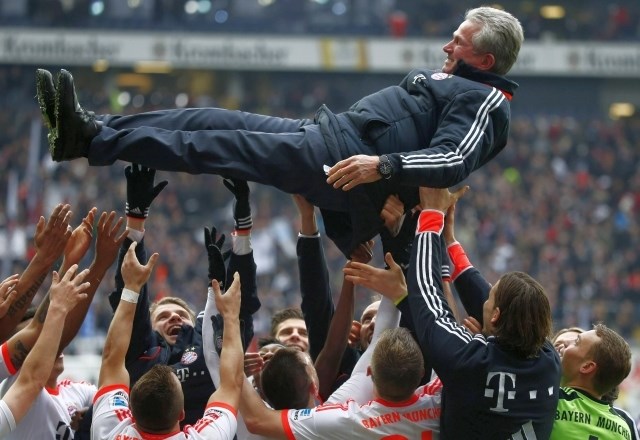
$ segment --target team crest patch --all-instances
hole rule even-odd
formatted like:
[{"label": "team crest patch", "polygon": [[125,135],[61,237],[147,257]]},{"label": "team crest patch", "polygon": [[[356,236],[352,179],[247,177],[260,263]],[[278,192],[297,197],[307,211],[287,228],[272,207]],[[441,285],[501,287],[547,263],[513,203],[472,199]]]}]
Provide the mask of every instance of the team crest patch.
[{"label": "team crest patch", "polygon": [[434,80],[442,80],[450,78],[451,75],[441,72],[436,72],[431,75],[431,78]]},{"label": "team crest patch", "polygon": [[194,351],[185,351],[182,356],[181,359],[181,364],[186,365],[192,364],[194,362],[198,359],[198,354]]},{"label": "team crest patch", "polygon": [[111,408],[122,407],[128,408],[128,399],[125,392],[118,392],[114,394],[109,398],[109,404]]}]

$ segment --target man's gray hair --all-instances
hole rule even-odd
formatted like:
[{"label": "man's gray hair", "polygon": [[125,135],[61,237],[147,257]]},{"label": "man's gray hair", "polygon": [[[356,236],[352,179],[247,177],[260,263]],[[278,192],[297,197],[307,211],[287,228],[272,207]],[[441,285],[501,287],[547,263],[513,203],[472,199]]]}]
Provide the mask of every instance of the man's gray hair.
[{"label": "man's gray hair", "polygon": [[511,14],[503,10],[491,7],[478,7],[467,11],[465,15],[465,20],[480,24],[482,28],[472,37],[472,43],[476,51],[482,53],[490,53],[494,55],[495,59],[495,64],[491,71],[500,75],[504,75],[508,73],[517,59],[522,44],[524,40],[524,34],[521,24],[518,19]]}]

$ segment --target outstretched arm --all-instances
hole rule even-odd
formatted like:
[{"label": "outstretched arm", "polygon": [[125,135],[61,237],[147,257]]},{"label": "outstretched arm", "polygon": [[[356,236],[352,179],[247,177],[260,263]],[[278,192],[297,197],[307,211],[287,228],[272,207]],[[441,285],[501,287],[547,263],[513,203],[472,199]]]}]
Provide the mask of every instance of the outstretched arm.
[{"label": "outstretched arm", "polygon": [[[355,296],[355,285],[345,277],[339,299],[327,333],[326,341],[331,343],[325,343],[315,362],[315,366],[319,381],[319,394],[324,399],[328,398],[334,388],[334,384],[340,372],[341,361],[348,347],[348,341],[353,321]],[[352,257],[353,262],[368,263],[371,259],[371,249],[373,245],[373,241],[361,244]],[[348,261],[346,267],[353,263]]]},{"label": "outstretched arm", "polygon": [[[98,221],[95,256],[89,268],[87,279],[91,284],[87,291],[87,298],[81,302],[68,314],[60,345],[60,350],[64,349],[73,339],[77,334],[85,318],[97,290],[104,276],[115,260],[119,248],[127,235],[127,231],[122,231],[123,217],[115,221],[116,215],[113,210],[110,214],[102,212]],[[74,234],[80,229],[80,235],[76,240],[72,237],[67,248],[72,244],[76,244],[76,251],[86,240],[91,241],[91,230],[95,213],[94,207],[85,218],[80,226],[74,230]],[[70,254],[65,249],[65,262],[71,259]],[[76,263],[85,254],[85,247],[81,257],[75,256]]]},{"label": "outstretched arm", "polygon": [[241,391],[243,387],[244,375],[243,363],[245,358],[241,340],[239,318],[241,298],[239,276],[236,272],[231,285],[224,295],[220,292],[220,287],[217,281],[212,281],[212,286],[215,297],[215,304],[224,321],[224,334],[220,359],[220,386],[209,398],[208,404],[217,403],[223,403],[231,407],[236,411],[239,404]]},{"label": "outstretched arm", "polygon": [[[85,292],[89,287],[89,283],[84,281],[88,273],[87,269],[76,275],[78,265],[72,265],[61,279],[57,272],[53,272],[53,279],[50,291],[50,301],[49,310],[43,326],[43,330],[36,343],[24,362],[22,369],[16,381],[9,389],[2,400],[11,412],[14,422],[18,423],[27,412],[49,378],[58,352],[58,348],[66,316],[76,305],[80,301],[87,297]],[[7,427],[3,426],[0,431],[0,435],[5,434]],[[9,356],[12,351],[9,347]]]},{"label": "outstretched arm", "polygon": [[55,261],[60,257],[71,235],[69,224],[72,213],[69,205],[58,204],[47,221],[42,216],[36,226],[34,241],[36,253],[12,290],[10,299],[14,298],[6,313],[0,320],[0,341],[5,341],[13,331],[24,315]]},{"label": "outstretched arm", "polygon": [[104,347],[99,380],[99,388],[111,385],[129,385],[129,375],[125,367],[125,357],[130,343],[133,319],[140,290],[149,278],[158,257],[157,252],[152,255],[146,265],[141,265],[135,254],[136,242],[132,242],[122,264],[121,271],[125,286],[122,293],[120,301],[110,325]]}]

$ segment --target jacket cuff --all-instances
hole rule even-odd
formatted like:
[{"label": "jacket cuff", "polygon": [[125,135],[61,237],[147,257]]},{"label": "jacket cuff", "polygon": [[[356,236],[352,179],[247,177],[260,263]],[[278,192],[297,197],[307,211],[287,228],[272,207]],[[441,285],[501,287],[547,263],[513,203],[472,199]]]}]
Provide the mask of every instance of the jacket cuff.
[{"label": "jacket cuff", "polygon": [[441,211],[433,209],[426,209],[422,210],[419,216],[417,226],[416,233],[434,232],[438,234],[442,232],[444,225],[445,214]]}]

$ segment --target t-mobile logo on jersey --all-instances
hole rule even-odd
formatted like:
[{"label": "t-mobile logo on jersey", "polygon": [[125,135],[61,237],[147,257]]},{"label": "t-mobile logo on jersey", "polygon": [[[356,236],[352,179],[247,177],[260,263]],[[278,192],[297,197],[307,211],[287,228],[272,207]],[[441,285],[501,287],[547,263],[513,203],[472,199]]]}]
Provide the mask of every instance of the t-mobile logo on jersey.
[{"label": "t-mobile logo on jersey", "polygon": [[504,407],[505,396],[507,400],[514,400],[516,395],[515,389],[516,381],[516,375],[511,373],[501,372],[490,372],[487,376],[486,386],[484,396],[488,398],[494,398],[496,393],[496,381],[497,379],[497,395],[496,406],[490,409],[491,411],[500,412],[508,412],[509,410]]}]

